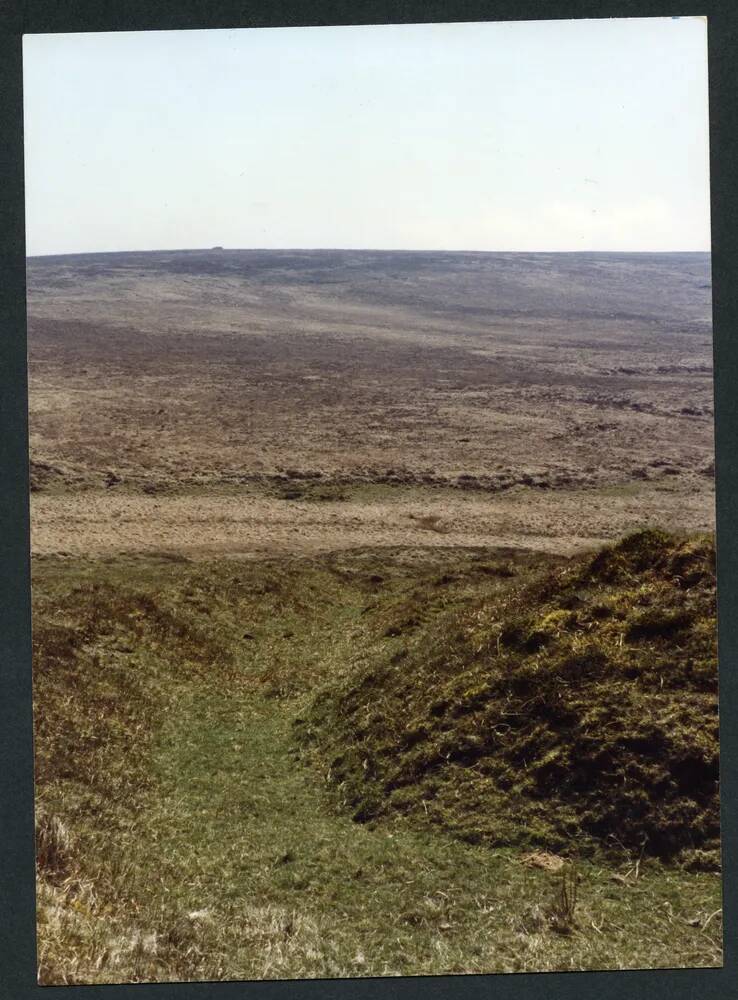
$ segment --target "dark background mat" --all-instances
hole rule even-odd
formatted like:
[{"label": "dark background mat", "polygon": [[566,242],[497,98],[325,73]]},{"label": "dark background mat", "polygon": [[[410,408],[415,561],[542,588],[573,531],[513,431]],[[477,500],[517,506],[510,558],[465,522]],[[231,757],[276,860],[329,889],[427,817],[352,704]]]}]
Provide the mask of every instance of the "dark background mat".
[{"label": "dark background mat", "polygon": [[[0,997],[18,1000],[46,997],[159,1000],[320,998],[342,1000],[438,998],[572,998],[614,998],[716,1000],[738,993],[738,420],[738,199],[735,192],[738,175],[738,8],[733,0],[706,0],[701,4],[625,1],[605,3],[520,0],[451,0],[388,2],[363,0],[95,0],[0,0],[0,595],[0,976]],[[668,16],[708,15],[709,46],[718,567],[722,827],[723,833],[725,966],[721,969],[308,981],[49,987],[36,986],[32,717],[31,700],[30,588],[23,176],[22,33],[493,20]]]}]

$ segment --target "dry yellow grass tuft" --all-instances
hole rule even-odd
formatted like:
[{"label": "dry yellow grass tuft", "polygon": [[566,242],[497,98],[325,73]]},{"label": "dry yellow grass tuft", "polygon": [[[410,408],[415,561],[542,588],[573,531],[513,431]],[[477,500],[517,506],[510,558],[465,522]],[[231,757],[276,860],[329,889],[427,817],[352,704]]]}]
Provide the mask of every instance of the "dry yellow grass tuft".
[{"label": "dry yellow grass tuft", "polygon": [[36,807],[35,827],[36,847],[36,859],[38,867],[49,881],[59,881],[69,874],[72,842],[70,833],[67,827],[58,816],[49,813],[41,804]]},{"label": "dry yellow grass tuft", "polygon": [[544,851],[533,851],[521,857],[521,863],[530,867],[539,868],[549,871],[558,872],[565,866],[565,860],[557,855]]}]

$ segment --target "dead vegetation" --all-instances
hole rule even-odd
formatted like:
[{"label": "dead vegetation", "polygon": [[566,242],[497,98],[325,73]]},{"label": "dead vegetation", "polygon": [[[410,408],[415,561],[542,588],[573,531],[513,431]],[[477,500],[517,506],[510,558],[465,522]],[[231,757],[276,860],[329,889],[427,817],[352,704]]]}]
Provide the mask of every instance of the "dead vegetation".
[{"label": "dead vegetation", "polygon": [[564,866],[561,870],[559,883],[554,891],[552,900],[547,909],[547,915],[549,923],[553,931],[560,934],[571,934],[576,927],[576,915],[578,892],[578,874],[574,869]]},{"label": "dead vegetation", "polygon": [[66,826],[58,816],[50,815],[43,806],[39,805],[36,810],[35,823],[36,853],[36,860],[38,868],[45,878],[53,884],[62,880],[71,871],[71,836]]}]

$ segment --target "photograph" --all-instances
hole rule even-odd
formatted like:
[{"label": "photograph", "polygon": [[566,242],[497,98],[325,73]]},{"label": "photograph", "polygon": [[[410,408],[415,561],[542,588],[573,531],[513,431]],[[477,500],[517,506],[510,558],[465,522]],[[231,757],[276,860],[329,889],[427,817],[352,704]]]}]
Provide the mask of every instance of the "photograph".
[{"label": "photograph", "polygon": [[338,979],[723,967],[715,521],[715,444],[707,18],[664,17],[32,33],[23,35],[23,73],[35,796],[37,978],[40,985]]}]

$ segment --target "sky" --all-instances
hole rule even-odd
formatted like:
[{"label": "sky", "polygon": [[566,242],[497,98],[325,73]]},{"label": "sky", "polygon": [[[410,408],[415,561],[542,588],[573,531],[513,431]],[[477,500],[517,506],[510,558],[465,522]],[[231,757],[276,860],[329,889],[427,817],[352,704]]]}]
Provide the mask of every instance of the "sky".
[{"label": "sky", "polygon": [[224,247],[516,251],[702,251],[710,249],[706,23],[703,17],[30,35],[24,36],[24,79],[27,254]]}]

